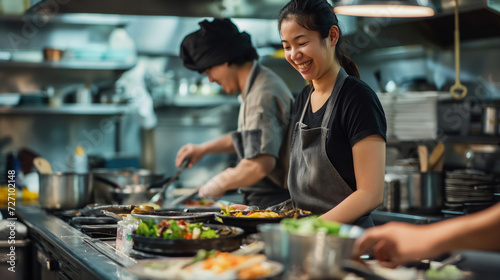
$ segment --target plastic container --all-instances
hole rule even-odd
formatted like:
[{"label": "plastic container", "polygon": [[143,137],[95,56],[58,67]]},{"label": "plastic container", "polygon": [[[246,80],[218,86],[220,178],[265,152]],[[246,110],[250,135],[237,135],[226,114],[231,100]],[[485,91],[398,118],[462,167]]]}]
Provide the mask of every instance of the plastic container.
[{"label": "plastic container", "polygon": [[116,249],[124,254],[129,255],[132,249],[133,245],[132,234],[138,227],[139,223],[139,219],[134,217],[131,215],[127,215],[123,220],[118,222],[117,230]]}]

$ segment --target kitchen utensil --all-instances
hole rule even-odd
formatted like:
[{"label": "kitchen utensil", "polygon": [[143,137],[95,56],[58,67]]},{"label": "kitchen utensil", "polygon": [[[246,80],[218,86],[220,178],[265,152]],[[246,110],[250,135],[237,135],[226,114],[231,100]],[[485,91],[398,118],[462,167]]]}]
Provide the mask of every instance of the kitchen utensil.
[{"label": "kitchen utensil", "polygon": [[185,194],[175,199],[171,202],[171,206],[175,206],[176,205],[181,204],[189,200],[195,196],[198,192],[200,188],[201,187],[196,187],[194,188]]},{"label": "kitchen utensil", "polygon": [[50,163],[44,158],[40,157],[37,157],[33,159],[33,163],[38,172],[42,174],[49,174],[53,173]]},{"label": "kitchen utensil", "polygon": [[102,213],[107,216],[112,217],[118,220],[123,220],[123,217],[119,215],[112,212],[106,210],[102,210]]},{"label": "kitchen utensil", "polygon": [[496,135],[500,134],[500,109],[498,104],[489,104],[484,108],[483,115],[482,132],[486,135]]},{"label": "kitchen utensil", "polygon": [[175,175],[168,180],[159,192],[150,199],[149,203],[157,204],[161,206],[163,205],[163,200],[165,196],[165,193],[167,189],[179,176],[182,172],[187,166],[189,164],[190,160],[189,158],[186,158],[182,163]]},{"label": "kitchen utensil", "polygon": [[420,163],[420,171],[423,172],[427,172],[428,170],[428,151],[427,147],[423,145],[419,145],[418,148],[418,152]]},{"label": "kitchen utensil", "polygon": [[64,173],[59,172],[50,174],[42,173],[39,174],[39,202],[41,207],[47,209],[56,210],[79,209],[92,202],[92,175],[87,173],[86,174]]},{"label": "kitchen utensil", "polygon": [[457,263],[462,260],[462,257],[460,253],[456,252],[455,252],[448,257],[442,261],[441,261],[439,265],[436,269],[438,271],[444,268],[445,266],[453,264],[451,265],[453,265]]},{"label": "kitchen utensil", "polygon": [[409,202],[409,211],[416,213],[427,213],[425,214],[439,213],[442,207],[443,187],[442,176],[441,172],[422,172],[420,173],[414,173],[411,177],[410,189],[408,194]]},{"label": "kitchen utensil", "polygon": [[386,174],[385,177],[384,192],[383,201],[381,206],[381,210],[389,212],[398,212],[402,209],[400,208],[401,202],[401,187],[400,180],[398,176],[390,176],[393,174]]},{"label": "kitchen utensil", "polygon": [[467,87],[461,84],[460,79],[460,49],[459,44],[460,38],[458,14],[458,0],[455,0],[455,26],[454,37],[455,57],[455,61],[456,79],[455,83],[450,89],[450,93],[453,98],[458,99],[462,99],[466,97],[467,93]]},{"label": "kitchen utensil", "polygon": [[100,170],[93,170],[95,187],[97,187],[99,194],[96,193],[96,200],[106,203],[129,204],[136,204],[147,203],[158,191],[160,187],[171,179],[171,177],[161,179],[157,179],[158,175],[151,174],[148,170],[142,169],[137,171],[132,169],[116,170],[99,169]]},{"label": "kitchen utensil", "polygon": [[444,152],[445,148],[443,143],[441,142],[439,142],[435,147],[431,154],[430,159],[429,157],[428,170],[431,171],[439,171],[437,170],[436,170],[437,164],[442,157],[444,157]]},{"label": "kitchen utensil", "polygon": [[243,229],[224,225],[219,225],[205,224],[205,226],[218,231],[223,230],[228,233],[217,238],[195,239],[168,239],[142,236],[134,233],[132,234],[132,238],[134,241],[134,249],[151,253],[163,255],[195,255],[200,249],[209,250],[232,251],[238,249],[241,244],[243,236]]},{"label": "kitchen utensil", "polygon": [[84,207],[84,208],[80,210],[80,215],[85,216],[104,216],[102,210],[106,210],[117,214],[130,214],[133,209],[134,209],[135,205],[107,205],[89,204]]}]

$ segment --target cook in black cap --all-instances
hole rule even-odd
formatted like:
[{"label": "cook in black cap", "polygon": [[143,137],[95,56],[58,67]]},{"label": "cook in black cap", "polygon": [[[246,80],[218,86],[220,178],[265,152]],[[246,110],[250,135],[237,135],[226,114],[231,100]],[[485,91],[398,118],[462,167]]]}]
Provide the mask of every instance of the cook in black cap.
[{"label": "cook in black cap", "polygon": [[237,153],[240,160],[237,166],[225,170],[211,179],[200,188],[199,197],[220,198],[226,191],[241,188],[244,195],[244,204],[267,207],[289,199],[285,175],[287,163],[281,155],[286,152],[286,146],[282,144],[288,124],[288,117],[293,99],[292,95],[283,80],[268,68],[259,64],[257,53],[251,42],[249,33],[239,31],[230,19],[225,19],[204,20],[199,23],[200,29],[186,36],[181,45],[180,55],[185,66],[190,69],[207,75],[210,81],[218,84],[229,94],[239,93],[242,101],[238,119],[238,130],[214,140],[197,145],[187,144],[178,151],[175,165],[179,166],[185,158],[191,158],[190,168],[207,154],[222,153]]}]

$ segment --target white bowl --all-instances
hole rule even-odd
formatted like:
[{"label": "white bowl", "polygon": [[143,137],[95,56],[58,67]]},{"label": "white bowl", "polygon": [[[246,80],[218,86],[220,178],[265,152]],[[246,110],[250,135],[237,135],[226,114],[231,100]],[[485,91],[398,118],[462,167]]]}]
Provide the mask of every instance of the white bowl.
[{"label": "white bowl", "polygon": [[0,93],[0,106],[14,106],[18,104],[20,100],[21,94],[17,93]]}]

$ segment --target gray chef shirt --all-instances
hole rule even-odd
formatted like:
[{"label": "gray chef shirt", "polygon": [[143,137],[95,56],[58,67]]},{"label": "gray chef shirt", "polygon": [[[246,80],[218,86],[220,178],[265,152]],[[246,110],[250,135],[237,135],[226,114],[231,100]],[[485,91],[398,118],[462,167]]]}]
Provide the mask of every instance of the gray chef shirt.
[{"label": "gray chef shirt", "polygon": [[257,184],[248,188],[243,189],[244,192],[252,192],[269,193],[281,191],[286,187],[286,178],[285,173],[289,163],[281,157],[286,148],[282,143],[288,128],[290,111],[293,101],[293,97],[290,91],[282,79],[268,68],[259,64],[259,62],[254,61],[250,74],[247,79],[245,88],[241,93],[240,98],[242,102],[239,113],[238,124],[238,130],[232,133],[232,137],[235,148],[240,159],[246,158],[247,159],[253,158],[261,154],[268,154],[277,158],[277,163],[275,169],[265,178]]}]

